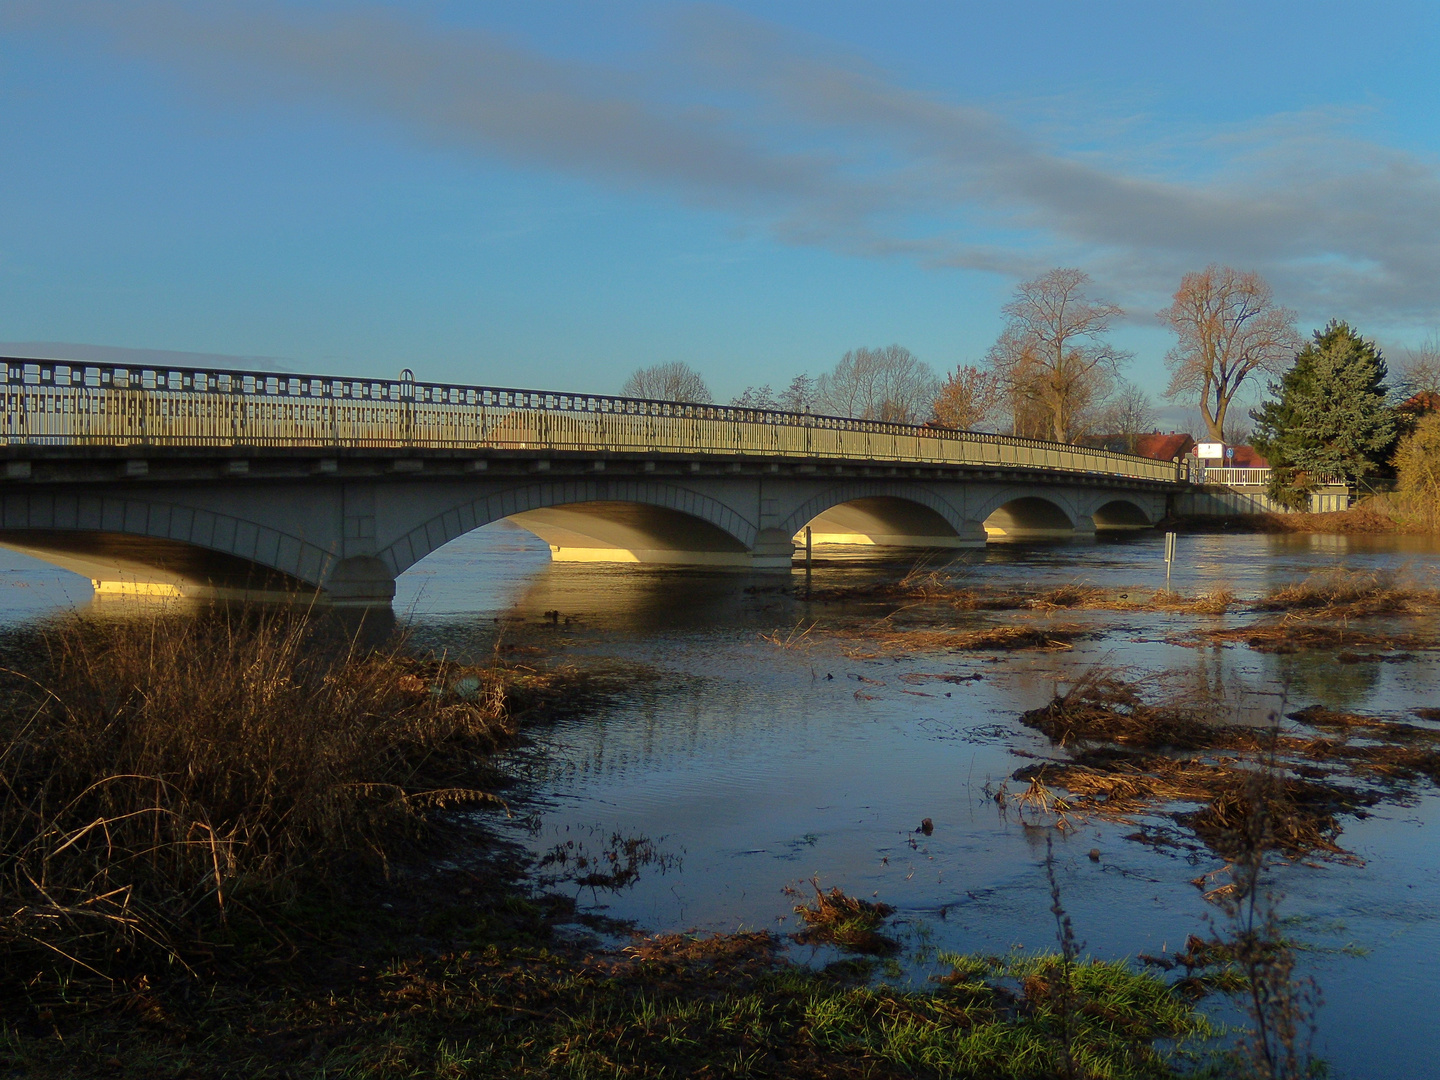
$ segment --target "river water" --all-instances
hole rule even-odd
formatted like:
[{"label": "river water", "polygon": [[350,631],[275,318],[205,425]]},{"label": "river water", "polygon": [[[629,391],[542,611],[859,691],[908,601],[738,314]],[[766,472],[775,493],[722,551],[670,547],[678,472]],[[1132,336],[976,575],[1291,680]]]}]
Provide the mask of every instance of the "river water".
[{"label": "river water", "polygon": [[[549,562],[546,546],[527,533],[499,522],[453,542],[403,575],[394,608],[420,643],[465,659],[489,654],[497,639],[584,665],[623,665],[629,688],[593,711],[534,732],[537,745],[516,759],[536,809],[508,827],[539,855],[559,845],[598,856],[615,836],[648,838],[663,858],[622,891],[577,890],[582,906],[657,931],[794,930],[792,889],[817,880],[890,903],[909,958],[897,977],[924,980],[933,951],[1044,950],[1056,944],[1043,856],[1050,836],[1063,900],[1089,953],[1107,958],[1179,950],[1190,933],[1206,934],[1221,915],[1193,882],[1221,864],[1210,856],[1126,840],[1135,827],[1089,822],[1067,835],[999,814],[989,791],[1034,756],[1055,756],[1042,737],[1017,720],[1081,672],[1099,665],[1118,669],[1158,694],[1223,693],[1241,719],[1318,704],[1414,721],[1413,709],[1440,705],[1440,655],[1425,652],[1406,663],[1336,663],[1332,654],[1266,655],[1239,646],[1194,648],[1172,643],[1176,635],[1249,618],[1125,612],[960,613],[959,626],[1023,620],[1085,625],[1095,632],[1068,651],[1032,653],[879,652],[844,632],[906,618],[892,603],[808,603],[802,577]],[[1413,797],[1346,820],[1340,842],[1360,863],[1294,863],[1277,875],[1281,912],[1323,994],[1316,1048],[1344,1078],[1440,1077],[1440,794],[1421,786]],[[1427,538],[1197,535],[1179,537],[1172,587],[1190,594],[1228,587],[1243,599],[1328,567],[1393,569],[1440,586],[1440,546]],[[1147,534],[1121,541],[1002,547],[932,556],[934,570],[970,587],[1041,588],[1074,582],[1151,592],[1165,582],[1161,537]],[[0,619],[12,624],[91,602],[88,581],[0,551]],[[852,552],[816,565],[815,590],[900,576],[913,565]],[[797,947],[796,958],[824,962],[829,955]]]}]

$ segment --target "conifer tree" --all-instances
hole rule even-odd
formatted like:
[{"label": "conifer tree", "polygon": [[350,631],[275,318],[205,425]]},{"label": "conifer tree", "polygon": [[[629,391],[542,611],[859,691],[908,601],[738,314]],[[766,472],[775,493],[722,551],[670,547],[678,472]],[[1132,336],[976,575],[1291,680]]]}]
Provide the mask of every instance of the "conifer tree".
[{"label": "conifer tree", "polygon": [[1253,443],[1269,460],[1272,468],[1272,495],[1286,505],[1299,506],[1316,483],[1327,480],[1353,481],[1379,467],[1388,458],[1396,439],[1395,416],[1387,403],[1386,364],[1377,347],[1361,337],[1343,321],[1333,321],[1296,355],[1295,362],[1270,389],[1275,398],[1251,414],[1258,424]]}]

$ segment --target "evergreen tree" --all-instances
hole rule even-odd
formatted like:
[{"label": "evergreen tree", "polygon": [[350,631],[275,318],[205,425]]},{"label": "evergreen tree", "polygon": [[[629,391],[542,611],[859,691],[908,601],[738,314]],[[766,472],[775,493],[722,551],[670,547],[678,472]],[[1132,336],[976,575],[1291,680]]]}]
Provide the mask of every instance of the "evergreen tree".
[{"label": "evergreen tree", "polygon": [[1333,321],[1296,355],[1294,365],[1269,387],[1275,398],[1251,414],[1258,424],[1253,443],[1269,460],[1272,468],[1272,495],[1290,506],[1301,505],[1316,482],[1328,480],[1353,481],[1379,467],[1388,458],[1396,440],[1395,416],[1387,403],[1386,364],[1379,350],[1343,322]]}]

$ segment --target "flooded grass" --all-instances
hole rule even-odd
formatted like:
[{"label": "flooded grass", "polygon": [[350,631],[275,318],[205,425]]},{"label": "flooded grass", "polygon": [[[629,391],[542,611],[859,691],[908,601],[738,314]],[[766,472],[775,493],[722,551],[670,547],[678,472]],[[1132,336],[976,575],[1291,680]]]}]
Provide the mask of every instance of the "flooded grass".
[{"label": "flooded grass", "polygon": [[[1059,808],[1040,808],[1065,829],[1088,816],[1138,822],[1146,815],[1164,812],[1191,837],[1223,858],[1234,859],[1233,840],[1242,821],[1257,813],[1252,779],[1260,769],[1273,771],[1275,780],[1265,788],[1263,814],[1272,824],[1274,848],[1289,858],[1320,857],[1354,862],[1354,856],[1339,845],[1344,819],[1384,800],[1404,800],[1414,782],[1440,782],[1440,731],[1411,724],[1314,707],[1288,714],[1300,727],[1274,730],[1224,722],[1224,703],[1198,692],[1159,702],[1146,702],[1137,686],[1102,668],[1088,673],[1044,707],[1022,714],[1021,721],[1071,753],[1068,761],[1039,763],[1017,770],[1012,778],[1048,793],[1053,788],[1067,793]],[[1025,796],[1004,792],[998,802],[1025,810]]]},{"label": "flooded grass", "polygon": [[316,881],[362,873],[385,875],[393,858],[433,834],[440,811],[467,804],[497,804],[501,776],[487,764],[493,751],[512,742],[525,716],[574,699],[590,677],[503,661],[472,668],[412,653],[401,643],[375,649],[330,639],[304,615],[246,612],[97,623],[72,616],[6,641],[5,703],[0,708],[0,946],[6,981],[129,977],[139,972],[204,965],[233,945],[240,928],[279,940],[269,913]]},{"label": "flooded grass", "polygon": [[1440,589],[1422,587],[1405,581],[1399,574],[1375,571],[1363,572],[1336,568],[1314,573],[1300,581],[1275,588],[1253,605],[1255,610],[1270,612],[1298,612],[1314,618],[1346,619],[1380,615],[1425,614],[1440,608]]},{"label": "flooded grass", "polygon": [[[1174,637],[1174,642],[1181,645],[1242,644],[1257,652],[1282,655],[1326,650],[1349,654],[1347,662],[1370,659],[1397,661],[1414,657],[1404,655],[1440,648],[1440,637],[1430,634],[1395,629],[1355,627],[1343,623],[1286,621],[1276,623],[1263,623],[1240,627],[1205,630]],[[1369,650],[1362,654],[1355,650]]]},{"label": "flooded grass", "polygon": [[922,629],[860,631],[857,635],[885,651],[995,651],[1044,650],[1061,651],[1071,649],[1075,640],[1089,632],[1085,627],[1070,625],[1056,625],[1014,626],[989,627],[966,631],[956,630]]},{"label": "flooded grass", "polygon": [[847,896],[838,886],[825,893],[815,878],[809,882],[815,893],[814,904],[798,904],[792,909],[806,925],[806,929],[794,936],[803,944],[832,944],[851,951],[874,955],[889,955],[900,950],[895,940],[877,932],[894,910],[890,905]]},{"label": "flooded grass", "polygon": [[185,1075],[266,1077],[340,1075],[374,1080],[399,1076],[618,1077],[704,1076],[1045,1078],[1065,1075],[1066,1047],[1080,1077],[1120,1080],[1186,1076],[1193,1059],[1175,1051],[1176,1042],[1201,1052],[1216,1033],[1185,990],[1123,962],[1082,959],[1066,967],[1060,956],[943,956],[944,975],[931,990],[906,990],[870,983],[854,965],[815,972],[786,963],[769,933],[744,933],[710,938],[673,935],[638,940],[622,952],[585,957],[533,944],[391,960],[341,985],[230,986],[202,1006],[147,989],[135,992],[131,1007],[149,1022],[130,1020],[124,1041],[115,1040],[125,1015],[96,1013],[68,1026],[64,1041],[11,1031],[0,1051],[0,1060],[32,1077]]},{"label": "flooded grass", "polygon": [[[573,900],[531,892],[524,859],[475,824],[458,825],[445,809],[497,802],[503,778],[489,758],[516,740],[523,721],[572,707],[604,691],[603,679],[535,661],[459,665],[393,644],[372,650],[326,638],[302,617],[253,614],[106,624],[67,619],[4,643],[10,664],[0,731],[3,914],[0,918],[0,1069],[28,1076],[577,1076],[1051,1076],[1073,1060],[1091,1077],[1179,1077],[1186,1065],[1173,1043],[1215,1035],[1191,998],[1128,964],[1061,957],[956,957],[933,989],[907,990],[874,983],[868,957],[817,971],[791,964],[774,934],[637,937],[623,950],[601,948],[579,928],[605,920],[577,914]],[[797,939],[884,958],[900,947],[880,931],[892,908],[815,884]],[[565,847],[551,862],[576,887],[619,889],[665,857],[649,839],[612,834],[591,853]]]},{"label": "flooded grass", "polygon": [[1200,614],[1224,614],[1236,604],[1234,593],[1226,588],[1191,596],[1167,590],[1152,591],[1144,587],[1106,588],[1075,582],[1041,590],[979,589],[965,587],[934,571],[908,575],[900,580],[818,590],[811,597],[817,602],[878,601],[905,601],[964,611],[1028,611],[1049,612],[1060,610],[1159,611]]}]

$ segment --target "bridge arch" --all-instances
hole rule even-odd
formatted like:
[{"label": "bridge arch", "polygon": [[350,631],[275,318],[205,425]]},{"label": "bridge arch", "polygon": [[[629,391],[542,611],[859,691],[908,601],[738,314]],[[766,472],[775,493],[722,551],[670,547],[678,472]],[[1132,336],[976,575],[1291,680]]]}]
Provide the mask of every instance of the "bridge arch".
[{"label": "bridge arch", "polygon": [[816,543],[846,543],[909,547],[949,547],[974,546],[984,541],[962,512],[932,490],[922,485],[864,481],[837,485],[813,496],[794,509],[781,523],[781,530],[792,537],[809,524]]},{"label": "bridge arch", "polygon": [[375,555],[396,576],[454,538],[497,520],[509,519],[548,542],[555,561],[613,561],[748,566],[760,532],[756,525],[725,504],[680,485],[657,481],[570,480],[529,484],[462,501],[409,530]]},{"label": "bridge arch", "polygon": [[1096,508],[1092,515],[1096,529],[1104,531],[1131,531],[1152,528],[1154,523],[1143,507],[1133,500],[1121,498],[1108,501]]},{"label": "bridge arch", "polygon": [[315,590],[333,565],[333,553],[295,534],[237,516],[165,501],[92,495],[65,496],[6,494],[0,517],[0,545],[91,578],[98,594],[129,594],[207,596],[286,594]]},{"label": "bridge arch", "polygon": [[988,539],[1000,541],[1067,538],[1075,535],[1084,516],[1079,513],[1073,499],[1059,492],[1009,487],[996,492],[978,503],[975,516],[981,520]]}]

